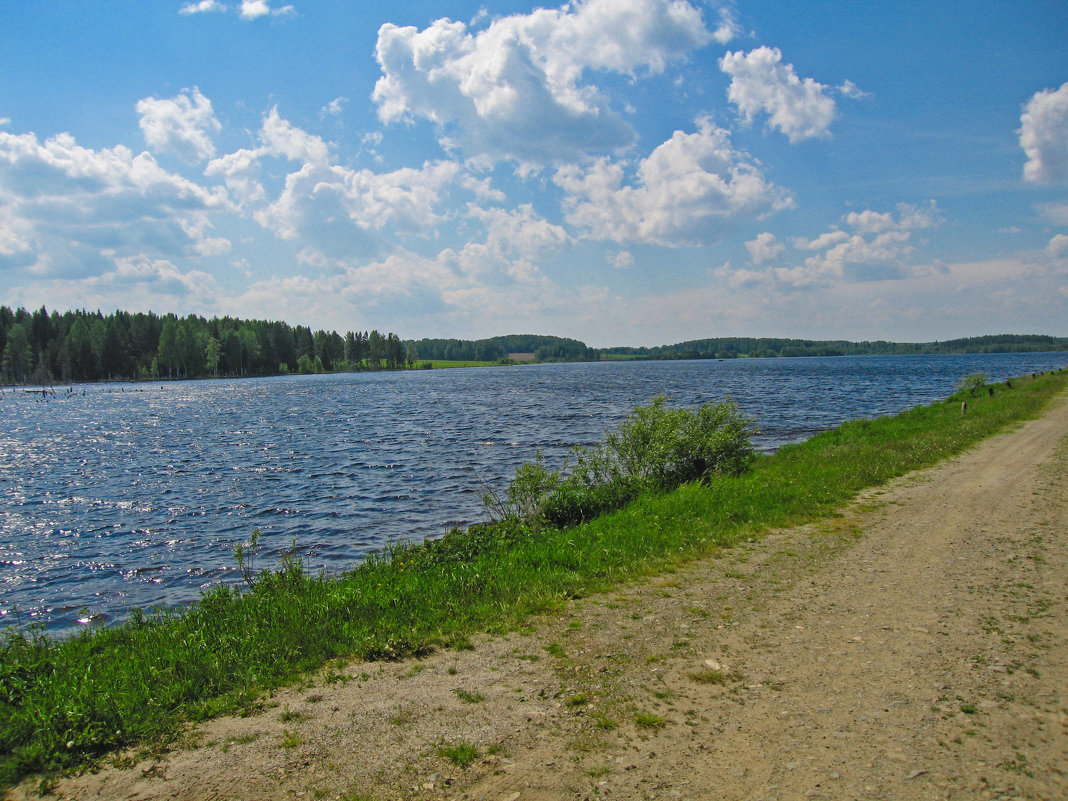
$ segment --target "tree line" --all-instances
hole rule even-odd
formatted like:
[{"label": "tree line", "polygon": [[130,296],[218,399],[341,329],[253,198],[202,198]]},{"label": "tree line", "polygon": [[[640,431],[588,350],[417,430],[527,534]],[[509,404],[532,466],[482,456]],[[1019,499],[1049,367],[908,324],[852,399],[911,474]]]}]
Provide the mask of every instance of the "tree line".
[{"label": "tree line", "polygon": [[535,361],[594,361],[600,358],[598,352],[577,340],[546,335],[522,334],[513,334],[477,340],[445,339],[421,339],[412,343],[420,359],[460,361],[479,361],[490,362],[506,360],[512,354],[533,354]]},{"label": "tree line", "polygon": [[992,335],[924,343],[766,338],[710,338],[654,347],[618,347],[595,349],[578,340],[547,335],[517,334],[477,340],[437,339],[403,341],[394,333],[348,331],[345,335],[277,321],[203,317],[117,311],[109,315],[84,310],[49,313],[45,306],[33,312],[0,305],[0,378],[7,382],[41,384],[119,379],[190,378],[391,369],[429,366],[429,360],[504,362],[513,354],[532,354],[535,361],[594,361],[604,358],[657,359],[686,359],[1068,351],[1068,338],[1042,335]]},{"label": "tree line", "polygon": [[1039,335],[1023,335],[1001,334],[922,343],[899,343],[887,341],[863,341],[790,339],[784,338],[710,338],[654,347],[617,347],[600,349],[601,356],[643,359],[684,359],[828,356],[991,353],[1068,351],[1068,338]]},{"label": "tree line", "polygon": [[128,379],[266,375],[412,367],[416,352],[393,333],[351,331],[343,334],[275,321],[220,318],[117,311],[109,315],[84,310],[49,313],[44,306],[34,312],[0,306],[0,370],[6,382],[46,384],[56,381],[66,382]]}]

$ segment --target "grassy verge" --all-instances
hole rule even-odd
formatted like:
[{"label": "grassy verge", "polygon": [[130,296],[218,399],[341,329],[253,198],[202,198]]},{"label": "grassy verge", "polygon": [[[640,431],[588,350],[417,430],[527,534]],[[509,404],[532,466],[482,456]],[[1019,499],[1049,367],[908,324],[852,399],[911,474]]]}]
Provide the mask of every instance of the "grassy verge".
[{"label": "grassy verge", "polygon": [[916,408],[893,417],[853,422],[757,460],[744,476],[716,476],[663,495],[645,494],[622,510],[572,528],[535,530],[514,521],[457,532],[424,545],[393,549],[340,578],[309,577],[292,561],[276,572],[260,574],[250,592],[218,587],[185,613],[144,615],[118,627],[93,629],[57,642],[34,632],[8,631],[0,645],[0,786],[9,786],[28,774],[72,770],[115,748],[168,737],[184,722],[248,708],[260,694],[341,657],[398,658],[442,647],[465,647],[471,633],[503,631],[522,623],[530,614],[557,609],[565,601],[709,552],[766,529],[819,519],[850,500],[860,490],[948,457],[1011,423],[1037,415],[1049,400],[1068,385],[1068,371],[998,386],[994,396],[969,397],[967,414],[961,415],[960,398]]},{"label": "grassy verge", "polygon": [[423,369],[443,369],[473,367],[495,366],[501,364],[496,361],[452,360],[446,360],[435,359],[431,360],[420,360],[416,362],[416,367]]}]

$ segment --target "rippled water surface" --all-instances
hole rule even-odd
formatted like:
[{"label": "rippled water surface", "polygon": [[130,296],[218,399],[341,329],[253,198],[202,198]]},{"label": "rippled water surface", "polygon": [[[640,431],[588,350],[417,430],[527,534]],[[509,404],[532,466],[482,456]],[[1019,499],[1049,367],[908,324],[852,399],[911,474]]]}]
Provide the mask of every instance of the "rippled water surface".
[{"label": "rippled water surface", "polygon": [[558,464],[572,446],[593,444],[634,406],[665,392],[683,406],[732,397],[762,428],[758,444],[766,450],[853,418],[883,415],[948,395],[961,375],[984,370],[996,380],[1066,365],[1065,354],[840,358],[576,364],[145,384],[86,385],[50,399],[6,387],[0,400],[0,588],[0,624],[37,621],[58,632],[90,620],[118,620],[132,607],[171,606],[194,600],[205,586],[238,578],[232,549],[256,527],[263,531],[261,565],[268,566],[293,543],[310,570],[342,571],[387,542],[440,535],[446,527],[482,519],[480,487],[503,488],[517,466],[540,450],[552,466]]}]

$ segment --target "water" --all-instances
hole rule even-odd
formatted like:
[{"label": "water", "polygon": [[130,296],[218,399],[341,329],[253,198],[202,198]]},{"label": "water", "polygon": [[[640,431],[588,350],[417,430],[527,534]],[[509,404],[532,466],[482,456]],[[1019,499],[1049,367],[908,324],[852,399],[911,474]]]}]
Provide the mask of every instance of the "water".
[{"label": "water", "polygon": [[269,566],[292,545],[311,571],[342,571],[385,543],[440,535],[447,527],[482,520],[482,487],[503,488],[517,466],[540,450],[550,465],[558,465],[573,445],[593,445],[635,405],[664,392],[688,407],[730,395],[762,427],[757,445],[767,450],[853,418],[880,416],[948,395],[961,375],[984,370],[996,380],[1066,365],[1066,354],[1007,355],[832,358],[576,364],[145,384],[86,385],[52,400],[8,388],[0,399],[0,587],[0,623],[42,623],[52,632],[69,631],[94,619],[105,623],[122,618],[132,607],[174,606],[194,600],[209,585],[240,580],[232,550],[257,527],[262,531],[260,566]]}]

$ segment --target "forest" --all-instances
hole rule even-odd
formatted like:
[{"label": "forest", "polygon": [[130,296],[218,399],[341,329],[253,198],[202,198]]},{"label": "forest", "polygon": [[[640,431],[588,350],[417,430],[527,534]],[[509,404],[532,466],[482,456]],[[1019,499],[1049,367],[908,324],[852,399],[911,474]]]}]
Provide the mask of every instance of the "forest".
[{"label": "forest", "polygon": [[1068,351],[1068,338],[1043,335],[1023,335],[1001,334],[922,343],[900,343],[885,341],[863,341],[790,339],[778,338],[714,338],[688,341],[672,345],[652,347],[617,347],[600,349],[601,358],[660,359],[684,359],[825,356],[988,353]]},{"label": "forest", "polygon": [[267,320],[245,320],[228,317],[207,319],[193,315],[116,312],[110,315],[82,310],[51,313],[44,307],[32,312],[0,306],[0,369],[6,382],[42,384],[122,379],[183,378],[285,374],[412,367],[416,354],[394,333],[348,331],[345,335]]},{"label": "forest", "polygon": [[595,361],[600,358],[599,353],[582,342],[572,339],[543,335],[523,335],[515,334],[476,340],[444,339],[422,339],[413,343],[419,359],[497,361],[508,358],[510,354],[533,354],[534,361]]}]

